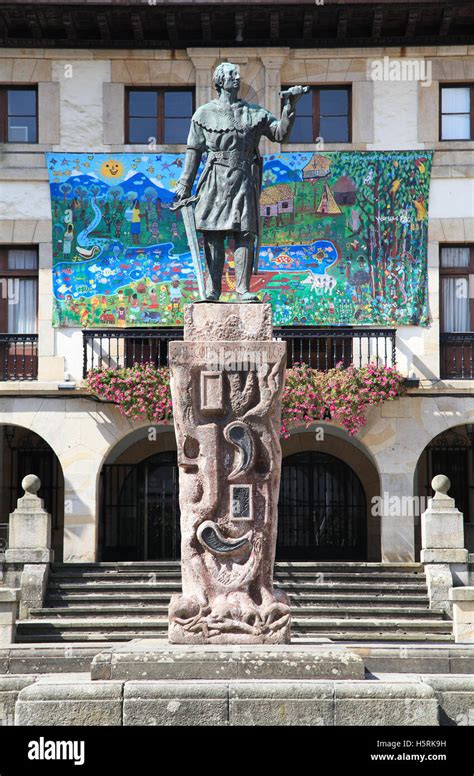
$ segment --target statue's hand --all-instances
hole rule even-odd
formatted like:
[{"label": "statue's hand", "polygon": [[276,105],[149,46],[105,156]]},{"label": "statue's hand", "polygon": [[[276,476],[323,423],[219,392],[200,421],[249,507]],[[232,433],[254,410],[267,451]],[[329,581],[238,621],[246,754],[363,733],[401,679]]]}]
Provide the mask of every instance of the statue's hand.
[{"label": "statue's hand", "polygon": [[175,188],[175,194],[177,199],[180,200],[185,199],[189,197],[191,193],[191,187],[185,184],[178,182]]},{"label": "statue's hand", "polygon": [[287,99],[287,103],[292,111],[293,111],[295,107],[301,96],[309,91],[309,87],[300,85],[296,85],[284,91],[285,96]]}]

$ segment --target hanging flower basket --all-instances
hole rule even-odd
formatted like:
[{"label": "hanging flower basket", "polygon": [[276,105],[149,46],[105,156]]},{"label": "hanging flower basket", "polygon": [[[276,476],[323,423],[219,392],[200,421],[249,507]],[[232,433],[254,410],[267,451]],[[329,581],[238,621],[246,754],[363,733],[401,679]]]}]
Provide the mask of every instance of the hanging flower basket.
[{"label": "hanging flower basket", "polygon": [[[392,367],[371,365],[360,368],[340,364],[327,372],[318,371],[304,364],[296,364],[286,372],[286,382],[282,400],[282,419],[281,434],[287,438],[292,427],[304,425],[309,426],[322,421],[332,421],[341,424],[351,435],[355,435],[365,423],[369,407],[400,397],[406,390],[403,376]],[[132,420],[146,420],[156,423],[171,423],[173,418],[168,368],[148,363],[125,369],[92,370],[87,376],[87,385],[91,392],[103,400],[113,402],[124,416]]]}]

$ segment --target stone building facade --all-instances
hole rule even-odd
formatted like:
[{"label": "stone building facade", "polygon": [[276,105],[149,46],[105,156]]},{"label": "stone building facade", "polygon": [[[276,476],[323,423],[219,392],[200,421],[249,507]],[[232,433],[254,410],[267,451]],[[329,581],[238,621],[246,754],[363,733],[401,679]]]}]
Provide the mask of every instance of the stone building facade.
[{"label": "stone building facade", "polygon": [[[474,375],[472,368],[474,333],[463,331],[465,368],[449,376],[443,370],[440,303],[440,258],[442,247],[474,247],[474,140],[440,140],[440,86],[449,84],[474,85],[474,46],[456,45],[425,47],[290,48],[285,46],[151,49],[135,46],[128,48],[0,48],[0,85],[38,88],[38,143],[3,142],[0,152],[0,249],[33,247],[38,250],[37,380],[4,379],[0,384],[1,522],[5,524],[25,468],[44,467],[43,478],[53,512],[53,539],[57,558],[72,562],[130,558],[130,542],[105,538],[106,515],[121,508],[115,499],[110,502],[104,488],[114,491],[113,480],[104,486],[104,466],[112,476],[147,478],[131,490],[133,519],[138,519],[145,500],[154,502],[149,521],[159,521],[166,500],[167,520],[177,520],[172,507],[175,440],[171,428],[127,421],[113,405],[96,401],[83,387],[83,341],[81,329],[52,328],[52,228],[45,152],[146,152],[146,146],[125,144],[125,91],[128,86],[188,87],[194,91],[196,107],[212,98],[211,75],[217,62],[228,59],[241,65],[242,95],[279,114],[279,89],[295,82],[309,86],[350,85],[352,97],[351,142],[324,145],[325,150],[434,150],[429,212],[428,255],[430,326],[401,326],[396,331],[397,365],[406,376],[416,380],[404,398],[371,410],[365,427],[354,439],[332,422],[323,423],[323,440],[311,429],[296,429],[282,443],[284,460],[292,456],[295,468],[287,475],[297,479],[299,465],[316,477],[323,466],[325,483],[339,481],[352,471],[364,497],[338,505],[364,523],[358,559],[406,563],[419,558],[419,509],[391,507],[393,496],[401,501],[430,495],[430,476],[441,472],[449,475],[463,499],[467,543],[474,550]],[[370,62],[385,59],[430,63],[431,80],[373,80]],[[313,490],[298,506],[290,494],[285,510],[301,522],[318,507]],[[135,552],[142,558],[165,559],[170,552],[168,538],[153,548],[140,540]],[[340,546],[326,546],[322,555],[310,542],[298,557],[340,559]],[[291,143],[281,150],[313,151],[316,145]],[[156,151],[184,152],[184,145],[158,145]],[[378,496],[381,509],[372,509]]]}]

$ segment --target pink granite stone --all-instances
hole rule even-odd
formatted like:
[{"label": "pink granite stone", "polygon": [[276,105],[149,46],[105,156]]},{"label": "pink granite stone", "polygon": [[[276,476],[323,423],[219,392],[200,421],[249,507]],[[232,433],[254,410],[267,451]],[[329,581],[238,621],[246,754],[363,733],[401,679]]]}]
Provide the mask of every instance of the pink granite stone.
[{"label": "pink granite stone", "polygon": [[290,641],[290,611],[286,595],[272,586],[277,530],[277,509],[281,464],[279,433],[286,358],[286,343],[271,340],[271,311],[269,305],[239,305],[199,304],[189,306],[185,314],[185,340],[170,344],[171,387],[178,452],[182,546],[182,595],[173,595],[169,610],[169,642],[174,643],[207,644],[250,644],[283,643]]}]

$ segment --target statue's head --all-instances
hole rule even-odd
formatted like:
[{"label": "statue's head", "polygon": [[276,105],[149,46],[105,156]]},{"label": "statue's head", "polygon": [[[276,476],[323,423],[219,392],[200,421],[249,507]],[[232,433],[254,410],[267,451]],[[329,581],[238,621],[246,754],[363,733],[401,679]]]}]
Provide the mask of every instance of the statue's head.
[{"label": "statue's head", "polygon": [[238,90],[240,86],[240,69],[239,65],[228,62],[223,62],[218,65],[215,70],[213,76],[213,83],[219,95],[223,89],[227,90],[236,89]]}]

